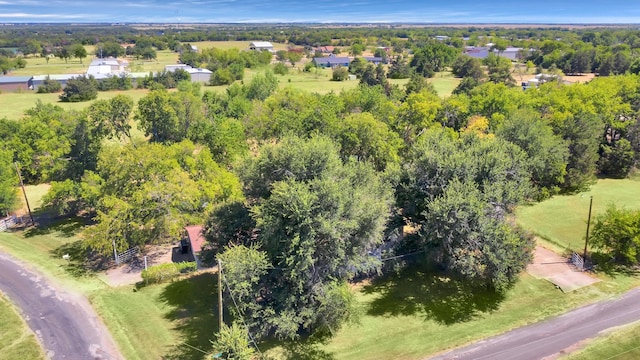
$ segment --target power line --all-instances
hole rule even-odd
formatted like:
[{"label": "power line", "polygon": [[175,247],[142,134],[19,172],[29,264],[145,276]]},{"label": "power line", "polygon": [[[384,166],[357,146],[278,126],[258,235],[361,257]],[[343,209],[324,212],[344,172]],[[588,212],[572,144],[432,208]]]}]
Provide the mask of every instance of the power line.
[{"label": "power line", "polygon": [[209,354],[210,353],[203,350],[193,346],[185,342],[183,342],[181,343],[193,349],[205,354]]},{"label": "power line", "polygon": [[420,250],[422,251],[418,251],[411,253],[400,255],[380,259],[382,262],[399,258],[402,258],[410,256],[417,254],[426,252],[426,250]]},{"label": "power line", "polygon": [[259,348],[254,338],[251,334],[250,330],[246,323],[244,319],[244,312],[240,310],[234,297],[227,280],[223,276],[223,279],[231,297],[234,305],[236,309],[240,314],[241,315],[241,319],[251,341],[256,349],[262,358],[262,353]]}]

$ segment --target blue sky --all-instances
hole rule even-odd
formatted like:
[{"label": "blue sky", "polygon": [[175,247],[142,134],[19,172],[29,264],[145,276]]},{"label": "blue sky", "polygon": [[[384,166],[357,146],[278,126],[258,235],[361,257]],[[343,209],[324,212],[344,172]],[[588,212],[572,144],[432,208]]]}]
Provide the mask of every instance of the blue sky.
[{"label": "blue sky", "polygon": [[208,22],[212,23],[251,22],[364,22],[481,23],[640,23],[640,5],[634,0],[610,0],[606,1],[582,0],[524,0],[496,1],[474,0],[401,0],[397,1],[361,0],[167,0],[133,0],[127,1],[107,0],[0,0],[0,23],[35,22],[182,22]]}]

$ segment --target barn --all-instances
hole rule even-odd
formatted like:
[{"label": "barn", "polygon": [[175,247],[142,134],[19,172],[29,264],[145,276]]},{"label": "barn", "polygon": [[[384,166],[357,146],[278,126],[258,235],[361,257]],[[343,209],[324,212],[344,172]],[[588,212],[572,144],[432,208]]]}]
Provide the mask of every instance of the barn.
[{"label": "barn", "polygon": [[0,92],[6,92],[25,91],[30,89],[31,82],[32,76],[0,76]]},{"label": "barn", "polygon": [[68,80],[74,78],[79,77],[84,75],[82,74],[55,74],[51,75],[38,75],[33,77],[30,85],[33,90],[37,90],[40,85],[48,78],[51,80],[54,80],[60,83],[63,89],[65,87]]},{"label": "barn", "polygon": [[258,51],[265,50],[272,52],[274,51],[274,47],[271,42],[265,41],[255,41],[250,43],[249,48],[250,50],[254,50]]}]

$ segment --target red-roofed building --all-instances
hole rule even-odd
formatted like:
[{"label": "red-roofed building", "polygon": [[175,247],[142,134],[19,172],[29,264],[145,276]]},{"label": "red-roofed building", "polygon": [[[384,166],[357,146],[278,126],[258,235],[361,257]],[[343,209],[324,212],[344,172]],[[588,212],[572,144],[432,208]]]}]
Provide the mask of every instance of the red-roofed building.
[{"label": "red-roofed building", "polygon": [[187,233],[187,237],[189,242],[189,247],[191,252],[199,267],[200,266],[199,255],[206,240],[203,235],[203,225],[192,225],[190,226],[186,226],[185,229]]}]

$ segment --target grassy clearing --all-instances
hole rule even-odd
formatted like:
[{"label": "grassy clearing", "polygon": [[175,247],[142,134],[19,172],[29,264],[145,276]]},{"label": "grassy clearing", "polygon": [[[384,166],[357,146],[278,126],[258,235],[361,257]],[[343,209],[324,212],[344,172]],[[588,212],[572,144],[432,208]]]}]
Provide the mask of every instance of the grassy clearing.
[{"label": "grassy clearing", "polygon": [[[25,111],[35,106],[38,100],[46,104],[52,103],[61,107],[66,110],[81,110],[87,108],[92,102],[79,102],[71,103],[58,101],[60,93],[52,94],[40,94],[33,92],[26,92],[24,93],[4,93],[0,94],[0,108],[3,110],[0,116],[12,120],[18,120],[24,116]],[[143,89],[131,89],[133,90],[119,91],[98,92],[98,99],[110,99],[119,94],[131,96],[136,102],[147,94],[149,90]]]},{"label": "grassy clearing", "polygon": [[640,323],[634,323],[621,328],[615,331],[599,337],[593,340],[584,348],[563,358],[565,360],[598,360],[605,359],[628,360],[634,360],[640,358],[640,348],[639,344],[640,334]]},{"label": "grassy clearing", "polygon": [[462,79],[454,77],[451,72],[439,72],[441,73],[436,73],[434,77],[427,80],[433,85],[437,92],[440,97],[447,97],[451,95],[453,91],[458,85]]},{"label": "grassy clearing", "polygon": [[563,249],[582,250],[584,245],[584,239],[589,208],[589,198],[593,196],[592,220],[599,214],[604,213],[610,204],[614,204],[619,207],[624,207],[636,209],[640,209],[640,181],[625,179],[621,180],[611,179],[601,179],[586,192],[572,195],[557,196],[543,202],[530,206],[520,207],[516,213],[517,222],[526,229],[533,232],[543,239]]},{"label": "grassy clearing", "polygon": [[4,295],[0,293],[0,322],[0,360],[44,359],[44,354],[37,341],[35,336],[22,319],[15,308]]}]

